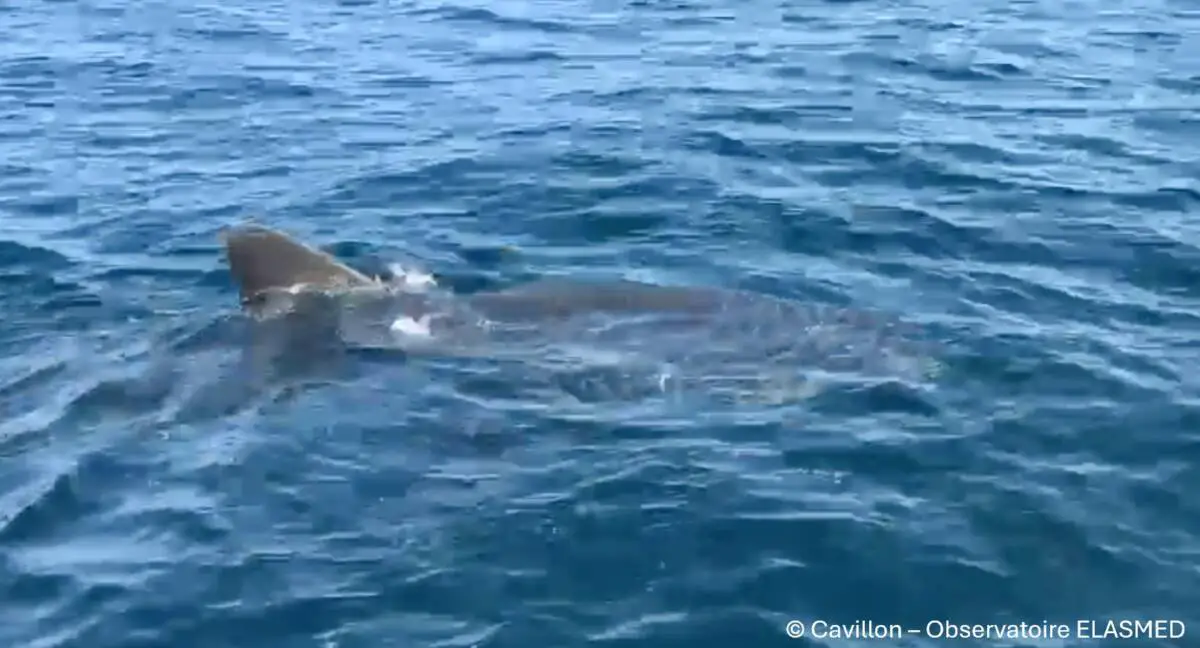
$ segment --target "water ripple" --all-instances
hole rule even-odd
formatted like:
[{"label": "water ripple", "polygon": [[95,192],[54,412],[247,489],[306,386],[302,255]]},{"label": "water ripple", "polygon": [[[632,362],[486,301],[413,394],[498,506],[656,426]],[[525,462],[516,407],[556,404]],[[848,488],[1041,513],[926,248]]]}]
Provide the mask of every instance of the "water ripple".
[{"label": "water ripple", "polygon": [[[957,4],[857,2],[343,0],[336,3],[118,3],[98,0],[0,5],[0,381],[0,639],[12,646],[288,645],[293,646],[721,645],[778,641],[787,619],[906,624],[1175,617],[1195,624],[1200,383],[1194,376],[1200,319],[1197,158],[1200,14],[1183,0],[1139,0],[1119,7],[1067,0]],[[777,322],[772,330],[808,349],[851,345],[861,366],[909,355],[909,372],[798,379],[794,357],[771,359],[752,377],[748,361],[668,383],[652,354],[716,358],[735,337],[743,351],[771,346],[763,328],[728,326],[699,341],[640,340],[640,365],[396,356],[299,337],[267,345],[241,317],[214,235],[246,217],[278,225],[367,269],[413,260],[462,293],[561,275],[740,289],[794,301],[815,320]],[[905,323],[904,337],[863,316],[877,311]]]}]

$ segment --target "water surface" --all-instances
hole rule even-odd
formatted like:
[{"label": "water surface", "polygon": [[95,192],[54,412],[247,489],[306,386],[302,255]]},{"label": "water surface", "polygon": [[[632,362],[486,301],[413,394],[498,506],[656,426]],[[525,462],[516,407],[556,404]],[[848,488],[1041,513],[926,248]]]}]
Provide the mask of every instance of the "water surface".
[{"label": "water surface", "polygon": [[[92,0],[0,4],[0,431],[0,642],[13,647],[252,646],[715,646],[782,644],[787,619],[905,624],[1196,617],[1198,477],[1200,253],[1197,248],[1200,14],[1183,0],[1103,4],[1047,0],[958,3],[645,1],[122,3]],[[273,358],[249,354],[234,287],[220,257],[216,232],[251,217],[316,242],[362,267],[411,260],[463,294],[551,276],[746,290],[825,312],[886,312],[937,348],[938,375],[915,380],[862,377],[797,397],[749,398],[747,386],[656,392],[652,362],[639,383],[595,363],[558,367],[320,348]],[[895,645],[935,644],[917,633]]]}]

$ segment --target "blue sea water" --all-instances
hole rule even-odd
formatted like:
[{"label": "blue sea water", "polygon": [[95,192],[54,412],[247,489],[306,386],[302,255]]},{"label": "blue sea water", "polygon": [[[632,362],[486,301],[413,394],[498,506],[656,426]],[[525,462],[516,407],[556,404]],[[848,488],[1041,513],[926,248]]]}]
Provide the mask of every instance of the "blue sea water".
[{"label": "blue sea water", "polygon": [[[1069,623],[1071,635],[1060,639],[964,638],[958,645],[1094,645],[1075,631],[1077,620],[1179,619],[1186,637],[1130,639],[1124,645],[1194,645],[1200,629],[1200,378],[1200,239],[1200,8],[1191,0],[907,2],[884,0],[465,0],[236,2],[2,1],[0,9],[0,644],[14,648],[500,646],[934,645],[927,623]],[[923,334],[936,375],[827,389],[801,398],[671,402],[548,380],[528,388],[461,361],[317,354],[295,379],[259,385],[243,361],[247,335],[216,233],[251,217],[322,245],[360,267],[415,261],[463,293],[543,277],[628,277],[665,284],[733,287],[832,308],[893,313]],[[786,636],[787,621],[898,624],[917,632],[886,640]]]}]

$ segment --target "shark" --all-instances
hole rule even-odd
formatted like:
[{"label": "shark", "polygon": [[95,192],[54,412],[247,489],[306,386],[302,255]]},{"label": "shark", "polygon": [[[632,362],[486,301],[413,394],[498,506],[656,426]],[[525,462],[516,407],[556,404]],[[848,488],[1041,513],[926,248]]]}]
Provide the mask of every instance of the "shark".
[{"label": "shark", "polygon": [[761,372],[763,364],[778,367],[796,364],[835,370],[847,369],[917,379],[927,377],[929,365],[919,348],[904,339],[899,326],[859,311],[834,307],[824,308],[772,296],[723,288],[659,285],[622,279],[605,281],[546,278],[504,288],[464,294],[368,275],[320,249],[279,230],[252,223],[229,228],[219,235],[243,310],[259,321],[301,316],[308,323],[302,335],[332,337],[352,346],[455,355],[502,355],[520,349],[570,348],[577,355],[602,346],[615,353],[655,358],[656,362]]},{"label": "shark", "polygon": [[366,275],[339,261],[331,255],[296,239],[280,231],[258,225],[243,225],[223,231],[220,236],[229,266],[239,289],[242,304],[250,309],[261,306],[267,298],[280,291],[291,293],[305,289],[328,290],[344,290],[381,287],[381,280]]},{"label": "shark", "polygon": [[[277,313],[281,306],[294,306],[279,297],[312,293],[333,294],[396,295],[411,292],[377,277],[368,276],[321,250],[298,240],[284,232],[259,225],[243,225],[222,232],[221,237],[229,267],[240,293],[241,303],[246,310],[259,317]],[[588,312],[708,312],[723,305],[716,292],[692,288],[685,289],[621,280],[603,283],[544,279],[529,284],[497,291],[479,293],[464,297],[472,307],[495,319],[527,321],[533,319],[561,318]]]}]

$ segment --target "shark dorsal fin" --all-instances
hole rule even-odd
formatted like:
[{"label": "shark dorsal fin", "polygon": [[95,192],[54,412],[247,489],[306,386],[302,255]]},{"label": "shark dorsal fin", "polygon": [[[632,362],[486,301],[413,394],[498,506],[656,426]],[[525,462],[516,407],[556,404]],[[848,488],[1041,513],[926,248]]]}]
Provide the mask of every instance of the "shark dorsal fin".
[{"label": "shark dorsal fin", "polygon": [[249,224],[226,229],[220,236],[231,272],[239,288],[243,304],[248,304],[271,292],[290,291],[305,288],[320,290],[343,290],[377,285],[378,282],[339,261],[329,254],[307,245],[282,232],[259,225]]}]

